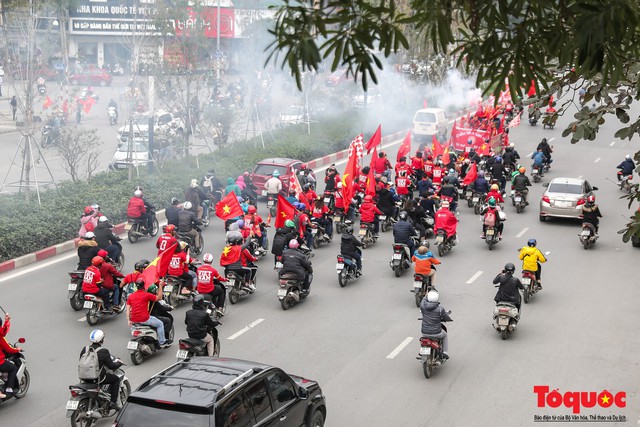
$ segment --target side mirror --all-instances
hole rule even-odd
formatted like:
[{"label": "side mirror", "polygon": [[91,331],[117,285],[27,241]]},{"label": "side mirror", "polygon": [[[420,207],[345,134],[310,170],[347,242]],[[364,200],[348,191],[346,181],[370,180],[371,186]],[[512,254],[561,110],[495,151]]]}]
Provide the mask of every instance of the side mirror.
[{"label": "side mirror", "polygon": [[451,315],[449,314],[452,314],[452,312],[453,311],[449,310],[448,309],[447,314]]},{"label": "side mirror", "polygon": [[305,400],[308,399],[309,394],[307,389],[302,387],[299,387],[298,390],[298,398]]},{"label": "side mirror", "polygon": [[26,342],[25,338],[22,337],[18,339],[18,342],[21,343],[21,344]]},{"label": "side mirror", "polygon": [[542,186],[546,188],[549,186],[549,183],[543,183]]},{"label": "side mirror", "polygon": [[598,187],[593,186],[592,189],[592,191],[597,191],[598,189]]}]

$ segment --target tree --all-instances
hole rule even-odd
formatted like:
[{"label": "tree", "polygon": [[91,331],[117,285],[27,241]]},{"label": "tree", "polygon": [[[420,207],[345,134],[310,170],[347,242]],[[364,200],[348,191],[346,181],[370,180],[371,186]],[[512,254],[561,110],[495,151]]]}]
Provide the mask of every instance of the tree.
[{"label": "tree", "polygon": [[90,182],[93,174],[96,170],[98,166],[98,158],[100,154],[100,146],[95,142],[99,139],[95,128],[90,129],[82,127],[69,125],[60,128],[60,135],[57,149],[62,161],[62,167],[70,176],[72,181],[75,182],[85,179]]}]

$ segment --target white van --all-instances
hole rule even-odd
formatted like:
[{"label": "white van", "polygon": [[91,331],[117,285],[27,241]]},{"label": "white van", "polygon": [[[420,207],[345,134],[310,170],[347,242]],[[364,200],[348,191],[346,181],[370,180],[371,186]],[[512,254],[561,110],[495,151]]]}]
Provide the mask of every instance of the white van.
[{"label": "white van", "polygon": [[445,137],[447,133],[447,123],[444,110],[439,108],[427,108],[425,109],[421,109],[416,112],[413,119],[413,128],[412,132],[413,140],[416,141],[424,140],[429,144],[433,135]]}]

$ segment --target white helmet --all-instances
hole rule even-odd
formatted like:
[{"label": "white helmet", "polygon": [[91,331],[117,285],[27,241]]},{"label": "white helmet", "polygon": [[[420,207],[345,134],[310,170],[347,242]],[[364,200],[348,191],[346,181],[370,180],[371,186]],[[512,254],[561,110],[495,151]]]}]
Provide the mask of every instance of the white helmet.
[{"label": "white helmet", "polygon": [[191,202],[187,201],[183,204],[183,208],[186,210],[190,210],[192,207],[193,206]]},{"label": "white helmet", "polygon": [[510,143],[509,147],[510,146],[512,148],[516,147],[515,146],[515,144],[514,143]]},{"label": "white helmet", "polygon": [[190,185],[191,188],[196,188],[198,187],[198,183],[196,179],[192,179]]},{"label": "white helmet", "polygon": [[142,197],[142,193],[143,194],[141,190],[138,190],[134,191],[134,196],[137,197]]},{"label": "white helmet", "polygon": [[203,257],[203,262],[209,264],[213,262],[214,258],[212,254],[210,253],[205,253]]},{"label": "white helmet", "polygon": [[433,291],[429,291],[427,295],[427,300],[428,302],[437,303],[439,299],[439,295],[438,292],[431,290]]},{"label": "white helmet", "polygon": [[99,343],[103,342],[104,338],[105,335],[103,331],[99,329],[94,329],[90,334],[90,341],[93,343]]},{"label": "white helmet", "polygon": [[337,184],[337,188],[340,189],[343,187],[342,182],[338,182]]},{"label": "white helmet", "polygon": [[630,154],[628,154],[624,157],[627,159],[631,159],[631,158]]},{"label": "white helmet", "polygon": [[93,239],[95,236],[94,232],[87,232],[85,235],[85,239]]},{"label": "white helmet", "polygon": [[101,216],[99,219],[99,222],[107,222],[108,220],[109,219],[105,216]]}]

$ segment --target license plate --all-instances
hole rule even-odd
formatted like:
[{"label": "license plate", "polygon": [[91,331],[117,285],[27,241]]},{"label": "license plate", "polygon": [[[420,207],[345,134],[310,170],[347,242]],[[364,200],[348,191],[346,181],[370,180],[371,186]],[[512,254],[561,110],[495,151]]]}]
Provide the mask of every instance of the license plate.
[{"label": "license plate", "polygon": [[522,278],[521,281],[522,284],[525,285],[529,285],[531,283],[531,279],[529,278]]},{"label": "license plate", "polygon": [[283,263],[281,262],[276,262],[275,265],[277,269],[282,269],[283,267]]},{"label": "license plate", "polygon": [[68,286],[68,290],[71,291],[76,291],[77,289],[77,284],[75,283],[70,283]]},{"label": "license plate", "polygon": [[69,400],[66,404],[66,410],[75,410],[77,409],[79,405],[79,401],[77,400]]},{"label": "license plate", "polygon": [[324,199],[324,203],[327,204],[329,203],[331,199],[329,197],[325,197]]},{"label": "license plate", "polygon": [[385,220],[387,219],[387,216],[385,215],[379,215],[379,219],[384,221]]},{"label": "license plate", "polygon": [[359,231],[359,235],[362,236],[366,235],[366,229],[360,229]]},{"label": "license plate", "polygon": [[311,230],[312,235],[313,234],[317,234],[318,231],[319,230],[315,228]]},{"label": "license plate", "polygon": [[430,355],[431,352],[431,348],[429,347],[421,347],[420,351],[420,355]]},{"label": "license plate", "polygon": [[334,216],[334,220],[335,222],[339,222],[341,221],[341,217],[339,216]]},{"label": "license plate", "polygon": [[588,230],[583,230],[581,234],[582,236],[586,237],[590,236],[590,231]]},{"label": "license plate", "polygon": [[479,197],[473,197],[472,199],[473,203],[477,203],[479,201]]},{"label": "license plate", "polygon": [[129,341],[127,344],[127,349],[130,350],[137,350],[138,348],[138,342],[136,341]]},{"label": "license plate", "polygon": [[286,289],[283,288],[278,290],[278,297],[285,297],[287,294],[287,289]]},{"label": "license plate", "polygon": [[564,201],[556,201],[555,204],[558,207],[568,207],[570,206],[570,202]]},{"label": "license plate", "polygon": [[402,258],[402,254],[395,253],[394,252],[393,257],[394,260],[398,260]]},{"label": "license plate", "polygon": [[274,205],[274,201],[268,201],[267,204],[268,207],[273,207]]},{"label": "license plate", "polygon": [[163,288],[163,292],[168,293],[170,293],[173,289],[173,285],[165,285]]},{"label": "license plate", "polygon": [[487,235],[492,235],[494,234],[494,230],[492,229],[487,229],[486,232]]},{"label": "license plate", "polygon": [[458,194],[461,195],[463,194],[463,190],[459,188],[458,190]]},{"label": "license plate", "polygon": [[126,224],[124,228],[124,230],[128,231],[129,230],[132,228],[132,224]]},{"label": "license plate", "polygon": [[178,350],[176,356],[179,359],[183,359],[187,358],[188,352],[185,350]]},{"label": "license plate", "polygon": [[443,236],[440,236],[440,235],[436,237],[436,243],[442,243],[443,241]]},{"label": "license plate", "polygon": [[267,191],[266,190],[262,190],[262,196],[267,196]]},{"label": "license plate", "polygon": [[498,320],[498,325],[501,326],[508,326],[509,324],[509,318],[504,317],[500,317]]},{"label": "license plate", "polygon": [[91,309],[93,306],[93,302],[91,301],[85,301],[83,307],[86,309]]},{"label": "license plate", "polygon": [[[235,279],[229,279],[228,282],[229,286],[233,287],[235,284]],[[281,266],[280,268],[282,268]]]},{"label": "license plate", "polygon": [[520,197],[515,197],[515,200],[517,203],[521,202],[522,198]]},{"label": "license plate", "polygon": [[336,265],[336,269],[339,270],[345,269],[344,268],[344,264],[340,263],[337,263]]},{"label": "license plate", "polygon": [[420,281],[414,281],[414,288],[421,288],[422,286],[422,282]]}]

